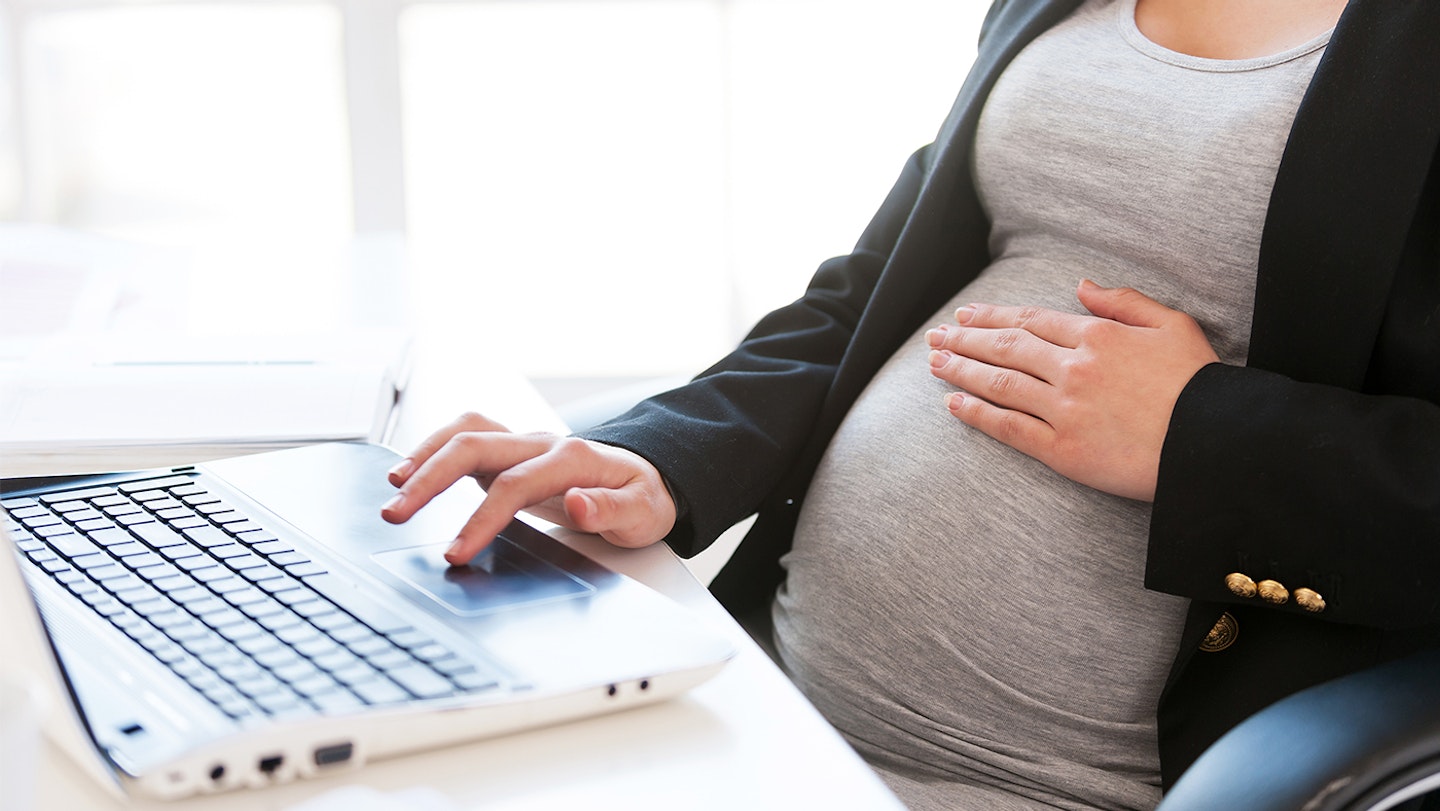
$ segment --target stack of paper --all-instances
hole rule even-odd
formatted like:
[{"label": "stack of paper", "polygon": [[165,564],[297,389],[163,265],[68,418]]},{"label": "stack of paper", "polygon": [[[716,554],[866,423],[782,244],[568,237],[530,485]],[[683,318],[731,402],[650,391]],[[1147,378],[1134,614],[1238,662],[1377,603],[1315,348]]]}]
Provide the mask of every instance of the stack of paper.
[{"label": "stack of paper", "polygon": [[407,342],[401,334],[375,333],[258,340],[253,338],[188,339],[178,344],[152,337],[103,347],[75,347],[33,355],[22,367],[0,370],[0,475],[19,476],[172,465],[318,441],[367,439],[381,442],[394,412],[406,374]]},{"label": "stack of paper", "polygon": [[366,439],[383,441],[408,371],[403,241],[364,239],[330,250],[259,238],[208,249],[154,246],[48,226],[4,223],[0,225],[0,476],[23,476],[167,466],[316,441]]}]

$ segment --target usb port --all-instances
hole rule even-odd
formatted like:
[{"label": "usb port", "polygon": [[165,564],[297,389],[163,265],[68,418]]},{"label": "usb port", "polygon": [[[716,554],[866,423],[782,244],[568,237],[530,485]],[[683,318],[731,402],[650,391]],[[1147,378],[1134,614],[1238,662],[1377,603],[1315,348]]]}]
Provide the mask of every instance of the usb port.
[{"label": "usb port", "polygon": [[314,763],[320,767],[330,766],[348,761],[352,756],[354,747],[352,743],[346,742],[317,748],[314,753]]}]

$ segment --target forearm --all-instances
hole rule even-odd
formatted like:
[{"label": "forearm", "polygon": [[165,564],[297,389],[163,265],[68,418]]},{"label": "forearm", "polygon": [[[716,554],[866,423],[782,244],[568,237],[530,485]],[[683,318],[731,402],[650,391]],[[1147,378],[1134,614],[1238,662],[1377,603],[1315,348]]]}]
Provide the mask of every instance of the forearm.
[{"label": "forearm", "polygon": [[[1235,596],[1225,584],[1225,575],[1236,571],[1257,580],[1273,579],[1290,589],[1305,587],[1318,592],[1327,603],[1316,619],[1381,627],[1401,627],[1440,622],[1440,406],[1422,399],[1365,395],[1340,389],[1301,383],[1262,370],[1213,365],[1201,370],[1179,398],[1162,453],[1149,550],[1147,586],[1198,600],[1266,605],[1261,599]],[[1273,610],[1308,613],[1292,599]]]}]

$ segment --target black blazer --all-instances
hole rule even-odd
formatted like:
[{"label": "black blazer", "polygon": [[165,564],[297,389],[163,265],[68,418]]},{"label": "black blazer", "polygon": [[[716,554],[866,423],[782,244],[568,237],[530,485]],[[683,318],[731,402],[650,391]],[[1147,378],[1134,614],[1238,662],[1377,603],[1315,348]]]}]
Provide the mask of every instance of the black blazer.
[{"label": "black blazer", "polygon": [[[1256,710],[1303,687],[1423,647],[1440,646],[1440,115],[1440,4],[1429,0],[1350,0],[1299,110],[1275,183],[1262,240],[1249,361],[1244,369],[1216,364],[1201,370],[1180,395],[1163,450],[1148,549],[1146,586],[1192,599],[1192,609],[1159,711],[1162,773],[1167,787],[1212,740]],[[718,599],[738,615],[769,604],[784,573],[779,566],[816,465],[842,418],[879,367],[942,304],[988,265],[988,224],[976,195],[969,164],[976,121],[994,80],[1023,45],[1074,10],[1079,0],[998,0],[985,18],[979,55],[934,143],[914,155],[851,254],[823,263],[801,299],[765,317],[735,351],[688,385],[650,400],[585,436],[634,450],[657,464],[681,502],[681,520],[667,541],[682,555],[695,554],[736,521],[758,511],[756,524],[711,586]],[[1319,613],[1233,594],[1225,582],[1231,572],[1316,592],[1326,604]],[[1202,652],[1199,647],[1225,612],[1238,634],[1224,651]]]}]

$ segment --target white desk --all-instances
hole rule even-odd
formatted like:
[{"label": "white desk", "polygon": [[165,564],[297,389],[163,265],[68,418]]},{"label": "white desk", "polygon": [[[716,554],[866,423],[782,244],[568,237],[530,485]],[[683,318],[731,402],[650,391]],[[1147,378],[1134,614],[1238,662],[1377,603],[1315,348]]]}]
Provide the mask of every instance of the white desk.
[{"label": "white desk", "polygon": [[[718,676],[682,698],[648,707],[370,765],[353,774],[300,782],[256,792],[231,793],[173,803],[136,802],[127,807],[197,811],[283,810],[352,784],[364,785],[388,794],[421,785],[435,789],[458,810],[534,811],[545,809],[643,809],[900,808],[898,801],[663,544],[640,550],[620,550],[593,536],[559,533],[563,540],[606,565],[653,587],[712,619],[732,636],[739,655]],[[429,342],[422,335],[420,357],[393,445],[402,450],[467,407],[483,411],[517,430],[564,430],[542,399],[521,379],[483,372],[487,361],[449,341]],[[122,808],[55,749],[47,746],[37,778],[37,807],[46,811]]]}]

